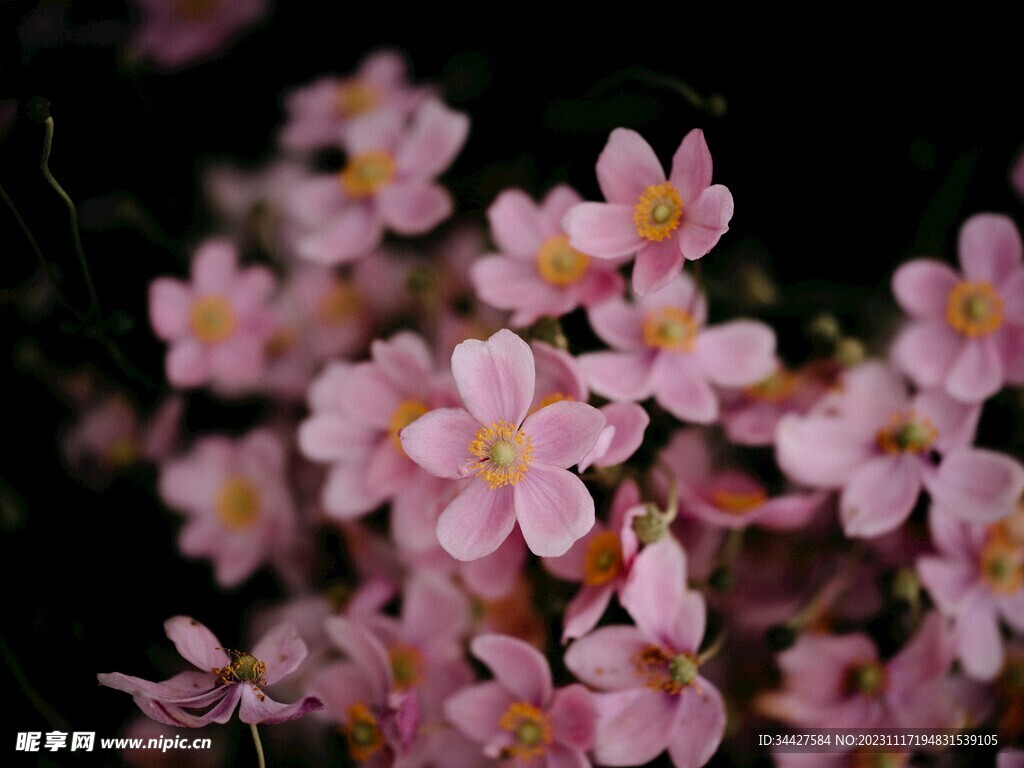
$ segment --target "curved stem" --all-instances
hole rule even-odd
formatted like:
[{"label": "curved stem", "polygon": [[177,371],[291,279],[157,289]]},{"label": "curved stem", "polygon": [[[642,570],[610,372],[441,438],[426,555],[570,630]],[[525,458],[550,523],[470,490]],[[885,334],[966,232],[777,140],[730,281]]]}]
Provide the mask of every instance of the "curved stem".
[{"label": "curved stem", "polygon": [[259,768],[266,768],[266,765],[264,753],[260,737],[255,723],[251,723],[250,726],[251,731],[257,754]]}]

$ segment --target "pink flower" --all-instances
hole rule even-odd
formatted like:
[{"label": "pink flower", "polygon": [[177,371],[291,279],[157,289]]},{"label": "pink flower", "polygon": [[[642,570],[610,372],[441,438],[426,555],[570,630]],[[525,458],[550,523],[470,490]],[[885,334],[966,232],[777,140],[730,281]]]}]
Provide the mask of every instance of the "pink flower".
[{"label": "pink flower", "polygon": [[138,54],[167,69],[178,68],[215,53],[239,30],[252,24],[267,13],[267,0],[136,0],[143,14],[131,44]]},{"label": "pink flower", "polygon": [[942,386],[949,395],[964,402],[978,402],[995,394],[1005,383],[1024,384],[1024,266],[1020,233],[1009,217],[993,214],[978,214],[969,219],[961,228],[958,248],[963,277],[941,262],[928,259],[913,260],[896,271],[892,283],[898,303],[913,319],[894,342],[892,356],[899,367],[921,387]]},{"label": "pink flower", "polygon": [[[991,451],[971,448],[980,408],[958,402],[936,390],[920,393],[911,400],[902,381],[885,365],[873,361],[846,372],[841,391],[804,416],[787,415],[779,422],[776,443],[778,465],[794,480],[816,488],[841,489],[840,514],[847,536],[872,537],[894,530],[907,519],[924,485],[935,500],[933,511],[976,522],[987,522],[1007,515],[1024,488],[1024,469],[1010,457]],[[938,468],[932,454],[943,455]]]},{"label": "pink flower", "polygon": [[188,557],[209,557],[213,562],[217,581],[223,587],[232,587],[244,581],[263,564],[283,554],[292,543],[296,526],[295,510],[285,477],[286,455],[280,439],[268,429],[258,429],[236,442],[225,437],[215,436],[200,439],[186,456],[166,462],[160,469],[159,494],[169,506],[185,513],[189,518],[179,536],[179,548]]},{"label": "pink flower", "polygon": [[571,247],[561,225],[564,213],[582,200],[570,187],[559,186],[550,191],[539,206],[520,190],[503,191],[488,210],[491,233],[501,253],[484,256],[473,265],[471,276],[478,296],[487,303],[502,309],[515,310],[510,322],[518,326],[530,325],[543,315],[561,316],[580,306],[591,306],[622,292],[624,285],[614,263],[593,260],[590,256]]},{"label": "pink flower", "polygon": [[429,94],[429,88],[414,87],[408,82],[405,61],[399,52],[383,50],[366,55],[353,75],[346,77],[324,76],[305,86],[293,90],[285,95],[285,108],[288,114],[288,120],[281,130],[279,139],[282,145],[288,150],[307,151],[321,149],[339,145],[349,127],[355,122],[379,113],[386,112],[405,117]]},{"label": "pink flower", "polygon": [[[265,635],[249,652],[225,649],[213,633],[201,623],[187,616],[175,616],[164,623],[166,634],[183,657],[200,670],[181,673],[163,682],[156,683],[118,673],[102,673],[97,676],[100,684],[132,694],[144,714],[158,722],[179,727],[201,727],[210,723],[226,723],[240,703],[240,719],[246,723],[279,723],[296,719],[323,706],[315,696],[307,696],[293,704],[285,705],[272,700],[263,690],[295,670],[306,655],[306,645],[290,624],[278,625]],[[208,708],[202,715],[189,712]]]},{"label": "pink flower", "polygon": [[1024,198],[1024,152],[1020,152],[1017,156],[1010,170],[1010,183],[1017,195]]},{"label": "pink flower", "polygon": [[264,346],[273,329],[273,319],[266,304],[274,288],[274,278],[267,268],[257,266],[239,270],[235,247],[224,240],[208,240],[196,250],[191,270],[191,284],[165,277],[155,279],[149,286],[149,314],[151,324],[157,336],[170,344],[166,359],[166,374],[171,385],[187,388],[209,383],[233,391],[254,385],[262,373],[264,362]]},{"label": "pink flower", "polygon": [[673,158],[671,173],[667,182],[662,166],[649,144],[636,131],[620,128],[613,131],[597,163],[598,182],[608,203],[582,203],[569,210],[562,222],[572,247],[598,258],[613,259],[637,253],[632,282],[634,292],[642,297],[667,285],[681,271],[684,260],[696,260],[708,253],[727,230],[734,208],[732,195],[724,185],[711,185],[712,161],[702,130],[694,129],[685,136]]},{"label": "pink flower", "polygon": [[757,321],[739,320],[704,329],[707,305],[687,275],[680,275],[671,282],[635,303],[613,298],[589,310],[588,315],[595,333],[615,350],[582,355],[579,360],[591,388],[599,394],[616,401],[641,401],[653,395],[660,405],[681,420],[709,424],[718,419],[719,407],[718,397],[712,386],[741,387],[763,380],[775,367],[775,335],[769,327]]},{"label": "pink flower", "polygon": [[566,766],[589,768],[590,764],[585,753],[593,744],[595,736],[592,696],[583,686],[574,684],[554,690],[547,660],[538,651],[522,641],[506,636],[490,634],[476,637],[471,644],[472,653],[492,671],[495,680],[465,687],[447,700],[445,710],[450,722],[471,739],[483,744],[484,755],[538,768],[559,768]]},{"label": "pink flower", "polygon": [[361,258],[380,245],[386,227],[399,235],[423,235],[452,214],[453,202],[448,192],[433,180],[449,166],[465,141],[470,124],[465,114],[450,110],[437,99],[425,101],[417,110],[408,126],[401,115],[390,112],[370,116],[351,126],[346,135],[347,164],[340,173],[315,177],[296,190],[294,203],[315,213],[318,220],[311,222],[310,232],[295,243],[298,256],[323,264],[337,264]]},{"label": "pink flower", "polygon": [[636,558],[621,600],[637,626],[616,625],[602,627],[574,642],[565,655],[565,663],[575,676],[589,685],[608,692],[594,696],[598,714],[594,753],[597,763],[610,766],[639,765],[651,760],[667,748],[676,768],[699,768],[711,758],[721,741],[726,721],[724,702],[718,690],[698,672],[701,660],[697,655],[705,629],[706,607],[699,593],[687,590],[685,556],[675,539],[666,539],[644,548]]},{"label": "pink flower", "polygon": [[932,515],[929,522],[938,554],[918,558],[917,569],[922,582],[943,614],[955,618],[957,655],[967,675],[979,680],[993,680],[1002,668],[1005,654],[999,623],[1001,617],[1018,632],[1024,632],[1024,511],[1019,508],[1014,515],[999,523],[987,525],[971,525],[940,515]]},{"label": "pink flower", "polygon": [[558,402],[527,415],[535,390],[535,365],[529,345],[505,328],[484,341],[468,340],[457,346],[452,356],[453,376],[466,408],[436,408],[401,431],[401,442],[407,456],[435,476],[457,479],[475,476],[441,514],[436,531],[442,546],[456,559],[473,560],[496,550],[517,522],[531,551],[542,556],[561,555],[594,524],[594,502],[580,478],[564,469],[579,462],[594,447],[606,419],[593,407],[579,402]]}]

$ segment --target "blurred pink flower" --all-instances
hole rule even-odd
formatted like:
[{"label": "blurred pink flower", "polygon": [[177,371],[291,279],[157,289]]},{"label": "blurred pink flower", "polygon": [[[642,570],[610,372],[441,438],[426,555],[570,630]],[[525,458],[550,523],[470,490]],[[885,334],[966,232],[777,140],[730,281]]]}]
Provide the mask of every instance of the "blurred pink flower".
[{"label": "blurred pink flower", "polygon": [[892,357],[902,370],[921,387],[942,386],[949,395],[961,401],[975,403],[994,395],[1005,383],[1024,384],[1024,266],[1021,237],[1013,221],[1004,215],[978,214],[967,220],[960,230],[958,250],[963,277],[945,264],[931,259],[917,259],[898,268],[891,283],[898,303],[913,319],[892,344]]},{"label": "blurred pink flower", "polygon": [[611,259],[637,254],[632,277],[633,290],[639,296],[645,296],[667,285],[681,271],[684,260],[696,260],[708,253],[728,229],[734,206],[731,192],[724,185],[711,185],[712,159],[702,131],[695,128],[685,136],[673,158],[669,180],[651,146],[636,131],[620,128],[613,131],[597,162],[598,183],[608,203],[582,203],[569,210],[562,222],[572,247],[598,258]]},{"label": "blurred pink flower", "polygon": [[424,415],[401,431],[401,443],[407,455],[431,474],[454,479],[476,476],[442,512],[436,530],[442,546],[458,560],[472,560],[495,551],[517,522],[531,551],[542,556],[561,555],[594,525],[594,501],[580,479],[565,469],[581,461],[595,445],[606,421],[599,411],[584,403],[556,402],[527,415],[535,390],[535,363],[530,346],[505,328],[483,342],[472,340],[459,344],[452,356],[452,372],[466,408],[438,408]]},{"label": "blurred pink flower", "polygon": [[616,401],[641,401],[653,395],[657,403],[681,420],[707,424],[717,421],[719,413],[718,396],[712,386],[739,387],[753,384],[765,378],[775,367],[775,335],[770,327],[758,321],[738,320],[704,328],[707,312],[705,301],[688,276],[681,275],[633,304],[616,297],[588,310],[588,316],[595,333],[614,350],[582,355],[578,360],[594,392]]},{"label": "blurred pink flower", "polygon": [[[264,692],[264,688],[277,682],[295,669],[306,656],[306,645],[291,625],[283,624],[273,628],[248,652],[226,649],[207,627],[188,616],[176,616],[165,622],[165,632],[182,656],[201,671],[183,672],[163,682],[156,683],[118,673],[102,673],[97,676],[100,684],[131,694],[144,714],[158,722],[178,727],[201,727],[210,723],[226,723],[240,703],[240,719],[246,723],[279,723],[296,719],[323,706],[318,698],[309,696],[289,705],[276,702]],[[189,711],[209,708],[202,714],[195,714]]]},{"label": "blurred pink flower", "polygon": [[175,69],[207,57],[219,51],[236,32],[254,23],[266,14],[268,5],[266,0],[135,0],[142,15],[130,46],[135,53],[165,69]]},{"label": "blurred pink flower", "polygon": [[149,315],[151,324],[157,336],[170,344],[166,359],[166,372],[169,382],[176,387],[189,388],[207,383],[230,392],[253,386],[258,382],[265,362],[265,345],[273,330],[273,318],[267,304],[276,283],[269,269],[260,266],[238,269],[236,248],[226,240],[208,240],[197,249],[192,263],[190,284],[170,277],[157,278],[149,285]]},{"label": "blurred pink flower", "polygon": [[580,306],[591,306],[623,291],[624,283],[617,271],[617,263],[594,259],[570,246],[561,226],[561,220],[568,209],[582,201],[579,195],[569,187],[559,186],[551,190],[538,206],[524,192],[514,189],[502,192],[488,210],[491,234],[501,253],[485,255],[473,265],[471,275],[478,296],[490,305],[507,310],[515,310],[510,322],[518,326],[530,325],[542,316],[561,316]]}]

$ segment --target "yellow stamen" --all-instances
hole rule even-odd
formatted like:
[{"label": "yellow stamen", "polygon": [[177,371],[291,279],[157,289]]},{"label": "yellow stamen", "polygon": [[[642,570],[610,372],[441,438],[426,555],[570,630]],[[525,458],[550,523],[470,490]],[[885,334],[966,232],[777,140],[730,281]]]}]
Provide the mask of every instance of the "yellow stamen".
[{"label": "yellow stamen", "polygon": [[763,381],[747,387],[743,390],[744,394],[751,399],[763,402],[776,403],[786,399],[792,395],[796,389],[797,383],[797,375],[781,367]]},{"label": "yellow stamen", "polygon": [[228,530],[241,531],[251,528],[261,516],[261,503],[259,490],[253,482],[241,475],[233,475],[223,481],[218,491],[215,506],[218,519]]},{"label": "yellow stamen", "polygon": [[353,156],[340,173],[340,180],[343,188],[348,195],[354,198],[364,198],[372,196],[394,179],[396,172],[395,161],[391,154],[385,151],[375,150]]},{"label": "yellow stamen", "polygon": [[557,235],[546,240],[541,247],[537,255],[537,269],[542,279],[553,285],[562,287],[579,282],[585,275],[590,261],[590,257],[569,246],[567,235]]},{"label": "yellow stamen", "polygon": [[362,296],[358,290],[347,283],[339,281],[333,284],[320,298],[317,304],[317,317],[323,326],[332,327],[343,325],[362,308],[363,302]]},{"label": "yellow stamen", "polygon": [[643,679],[645,686],[672,695],[678,695],[685,688],[696,683],[699,660],[694,653],[674,653],[665,648],[651,645],[644,648],[632,657],[636,674]]},{"label": "yellow stamen", "polygon": [[292,327],[284,326],[275,332],[266,342],[264,346],[264,350],[268,359],[275,360],[282,358],[294,348],[298,338],[296,330]]},{"label": "yellow stamen", "polygon": [[193,300],[189,312],[189,323],[194,336],[200,341],[206,344],[217,344],[225,341],[233,335],[236,327],[236,318],[231,303],[222,295],[206,295]]},{"label": "yellow stamen", "polygon": [[411,424],[430,410],[427,405],[420,401],[409,399],[400,402],[390,417],[388,431],[388,436],[394,446],[404,454],[399,435],[400,430]]},{"label": "yellow stamen", "polygon": [[711,495],[711,502],[719,510],[737,515],[741,515],[763,504],[767,499],[767,494],[762,490],[758,490],[743,492],[723,490],[714,490]]},{"label": "yellow stamen", "polygon": [[634,208],[633,219],[638,235],[649,241],[661,241],[669,237],[671,233],[679,227],[682,211],[682,203],[678,193],[671,184],[666,182],[660,185],[650,186],[643,192]]},{"label": "yellow stamen", "polygon": [[605,584],[615,579],[619,572],[622,561],[622,554],[619,536],[615,531],[605,531],[595,535],[588,543],[583,564],[583,580],[585,584],[593,586]]},{"label": "yellow stamen", "polygon": [[347,710],[347,725],[343,727],[342,731],[346,740],[351,757],[358,762],[363,762],[385,746],[385,741],[375,716],[366,704],[359,702],[349,706]]},{"label": "yellow stamen", "polygon": [[894,454],[901,453],[927,453],[938,438],[939,434],[937,429],[930,419],[920,416],[912,409],[909,413],[896,413],[891,415],[887,426],[879,431],[876,437],[878,446],[886,453]]},{"label": "yellow stamen", "polygon": [[689,312],[677,307],[664,307],[647,312],[642,322],[643,340],[648,346],[675,351],[692,351],[698,332],[698,324]]},{"label": "yellow stamen", "polygon": [[573,396],[563,392],[554,392],[541,399],[537,407],[532,410],[531,413],[538,411],[547,406],[557,402],[567,401],[572,402],[576,400]]},{"label": "yellow stamen", "polygon": [[1015,595],[1024,585],[1024,550],[1017,546],[1000,531],[998,526],[993,526],[980,555],[980,575],[994,593],[1005,595]]},{"label": "yellow stamen", "polygon": [[961,281],[949,292],[945,314],[948,324],[963,335],[974,338],[988,335],[999,329],[1003,322],[1003,301],[991,283],[984,281],[973,282]]},{"label": "yellow stamen", "polygon": [[553,742],[552,729],[549,716],[535,707],[525,702],[513,702],[499,719],[499,727],[513,734],[516,742],[504,749],[502,756],[506,758],[518,758],[525,762],[542,757]]},{"label": "yellow stamen", "polygon": [[490,426],[480,427],[469,446],[473,468],[477,476],[483,478],[491,489],[517,484],[525,475],[532,461],[533,447],[530,438],[513,424],[505,421],[495,421]]},{"label": "yellow stamen", "polygon": [[379,100],[378,92],[371,84],[356,80],[338,86],[336,101],[336,110],[343,117],[349,118],[359,116],[371,111],[377,107]]},{"label": "yellow stamen", "polygon": [[869,697],[877,697],[885,691],[889,683],[888,674],[883,664],[877,661],[868,661],[860,663],[856,663],[848,667],[843,677],[842,686],[844,692],[848,695],[863,695]]},{"label": "yellow stamen", "polygon": [[400,690],[404,690],[421,685],[424,679],[423,670],[424,666],[421,652],[414,646],[402,644],[394,644],[388,650],[388,654],[396,688]]},{"label": "yellow stamen", "polygon": [[134,463],[140,457],[140,451],[138,442],[133,436],[123,436],[114,440],[106,449],[104,456],[107,465],[113,467],[124,467]]}]

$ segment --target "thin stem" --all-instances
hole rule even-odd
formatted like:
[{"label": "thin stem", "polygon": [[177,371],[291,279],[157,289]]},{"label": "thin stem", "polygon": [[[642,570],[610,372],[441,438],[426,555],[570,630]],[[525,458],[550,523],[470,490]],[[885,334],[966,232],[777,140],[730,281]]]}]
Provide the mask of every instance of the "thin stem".
[{"label": "thin stem", "polygon": [[91,302],[90,313],[94,316],[99,316],[99,298],[88,265],[80,237],[77,212],[76,206],[70,197],[54,177],[49,168],[48,163],[53,141],[54,125],[52,117],[48,117],[45,122],[45,134],[42,154],[40,164],[40,169],[47,181],[63,200],[68,208],[72,235],[75,250]]},{"label": "thin stem", "polygon": [[710,660],[720,651],[724,644],[726,637],[726,633],[724,630],[720,632],[711,645],[698,655],[698,662],[702,664]]},{"label": "thin stem", "polygon": [[266,765],[264,753],[261,741],[256,724],[251,722],[250,727],[257,754],[259,768],[266,768]]}]

